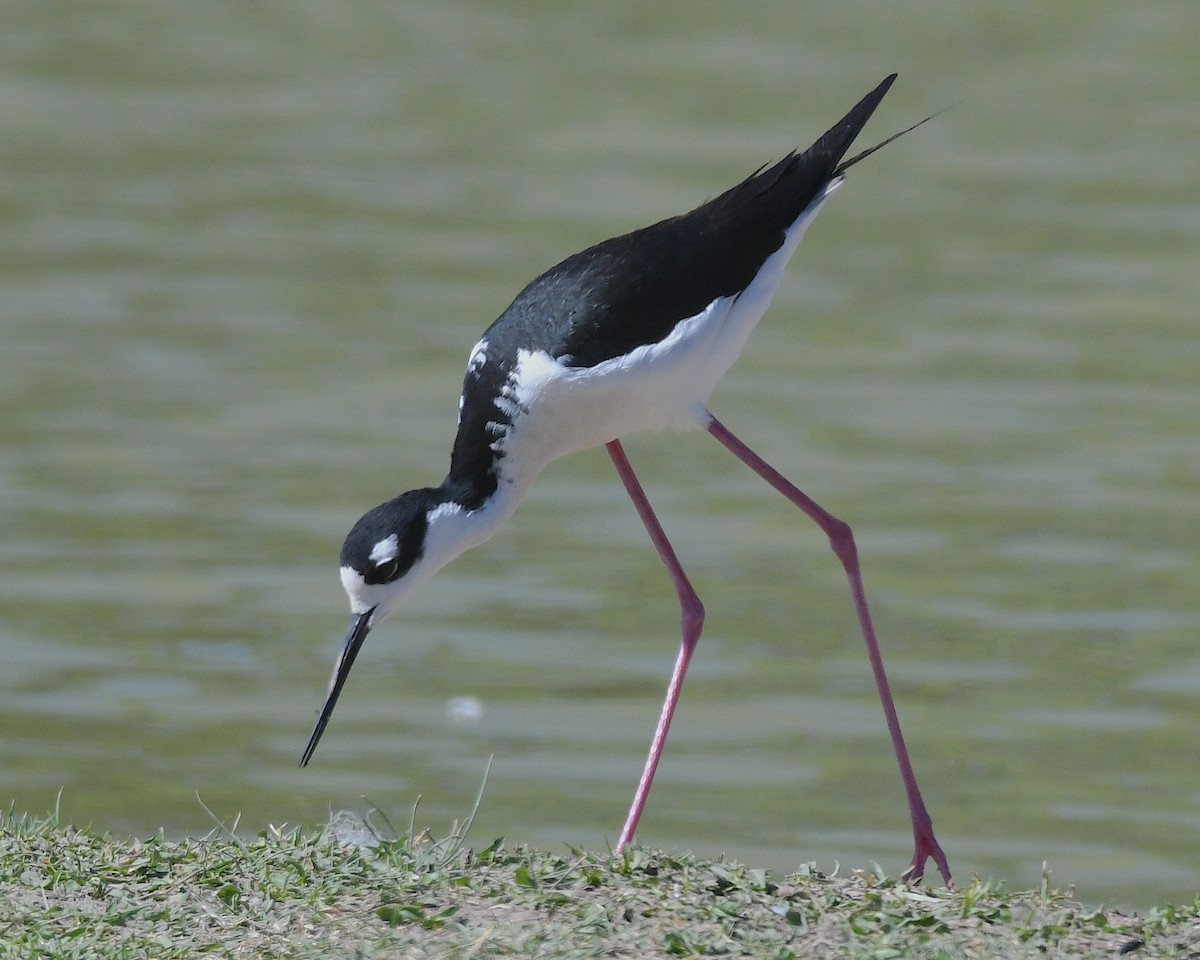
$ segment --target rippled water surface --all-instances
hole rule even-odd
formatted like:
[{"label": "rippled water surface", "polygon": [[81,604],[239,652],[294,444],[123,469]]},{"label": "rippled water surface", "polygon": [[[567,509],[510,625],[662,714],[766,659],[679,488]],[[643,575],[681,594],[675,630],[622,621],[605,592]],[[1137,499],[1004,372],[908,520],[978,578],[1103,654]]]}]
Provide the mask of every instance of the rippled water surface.
[{"label": "rippled water surface", "polygon": [[[1200,82],[1193,1],[1061,3],[1047,8],[925,0],[889,10],[858,1],[823,7],[613,3],[587,10],[531,4],[13,2],[0,11],[0,512],[0,797],[34,813],[51,808],[61,786],[64,817],[127,833],[207,831],[201,803],[250,829],[376,804],[403,825],[415,800],[435,834],[468,811],[490,753],[497,756],[475,828],[480,839],[599,845],[616,840],[676,648],[677,611],[670,588],[602,450],[554,463],[503,535],[449,567],[369,641],[312,766],[296,767],[346,620],[335,564],[342,536],[362,509],[444,473],[466,351],[527,279],[576,248],[694,205],[822,131],[890,70],[901,73],[863,143],[959,100],[953,109],[860,166],[808,234],[771,311],[712,403],[723,420],[855,529],[903,724],[939,835],[955,870],[1035,884],[1044,861],[1085,899],[1138,905],[1190,898],[1200,884],[1200,328]],[[710,617],[641,832],[644,842],[730,855],[782,871],[808,860],[901,870],[910,852],[901,790],[840,569],[817,531],[704,434],[629,439],[627,448],[707,605]],[[477,722],[457,722],[446,706],[464,695],[481,703]]]}]

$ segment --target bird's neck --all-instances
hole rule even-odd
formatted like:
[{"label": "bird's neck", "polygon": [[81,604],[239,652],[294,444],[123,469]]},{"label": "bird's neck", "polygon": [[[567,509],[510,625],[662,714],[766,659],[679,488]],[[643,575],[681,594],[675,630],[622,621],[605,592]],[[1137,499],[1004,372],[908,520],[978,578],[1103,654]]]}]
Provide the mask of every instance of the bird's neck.
[{"label": "bird's neck", "polygon": [[436,502],[427,511],[426,555],[440,567],[468,550],[484,543],[497,533],[525,497],[530,483],[504,478],[484,497],[480,496],[478,489],[472,486],[456,483],[448,476],[439,487]]}]

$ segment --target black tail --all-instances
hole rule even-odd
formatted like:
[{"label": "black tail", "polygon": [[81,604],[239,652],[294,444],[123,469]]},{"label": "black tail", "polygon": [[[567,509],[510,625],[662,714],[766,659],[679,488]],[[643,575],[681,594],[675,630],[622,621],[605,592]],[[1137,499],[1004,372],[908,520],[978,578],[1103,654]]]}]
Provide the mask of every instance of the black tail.
[{"label": "black tail", "polygon": [[785,229],[843,169],[863,157],[865,153],[845,163],[838,164],[898,76],[892,73],[861,100],[835,125],[803,152],[794,151],[772,165],[761,167],[748,178],[703,206],[719,217],[742,216],[752,207],[763,207],[758,216],[773,229]]},{"label": "black tail", "polygon": [[841,120],[800,156],[805,160],[812,161],[816,167],[821,159],[827,164],[830,178],[839,176],[852,166],[904,135],[910,132],[949,109],[944,108],[848,159],[843,161],[841,159],[897,78],[897,73],[886,78],[870,93],[866,96]]},{"label": "black tail", "polygon": [[815,167],[825,166],[829,179],[839,174],[846,168],[864,157],[878,147],[873,148],[846,162],[838,163],[872,115],[896,79],[898,74],[893,73],[887,77],[871,92],[863,98],[836,124],[803,153],[799,159]]},{"label": "black tail", "polygon": [[[912,131],[943,113],[956,104],[951,104],[904,129],[890,136],[881,142],[840,163],[833,171],[833,175],[840,175],[848,168],[859,162],[904,135]],[[872,97],[874,92],[854,109],[857,110]],[[889,85],[896,75],[892,75],[881,87]],[[826,137],[831,135],[826,133]]]}]

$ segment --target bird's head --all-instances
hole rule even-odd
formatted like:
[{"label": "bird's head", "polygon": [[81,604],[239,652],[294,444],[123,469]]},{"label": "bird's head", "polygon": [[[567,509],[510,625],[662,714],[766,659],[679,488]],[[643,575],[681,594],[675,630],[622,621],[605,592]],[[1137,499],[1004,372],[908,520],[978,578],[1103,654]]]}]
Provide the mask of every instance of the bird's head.
[{"label": "bird's head", "polygon": [[418,573],[424,554],[434,491],[429,488],[409,491],[370,510],[357,521],[344,541],[340,556],[340,575],[354,617],[369,616],[372,627],[391,614],[415,584],[411,574]]},{"label": "bird's head", "polygon": [[391,614],[412,591],[450,558],[429,557],[428,545],[431,514],[437,515],[438,492],[430,487],[407,492],[367,512],[352,528],[343,545],[340,558],[341,579],[350,603],[352,618],[331,678],[325,700],[302,760],[302,766],[308,763],[326,726],[355,659],[370,630]]}]

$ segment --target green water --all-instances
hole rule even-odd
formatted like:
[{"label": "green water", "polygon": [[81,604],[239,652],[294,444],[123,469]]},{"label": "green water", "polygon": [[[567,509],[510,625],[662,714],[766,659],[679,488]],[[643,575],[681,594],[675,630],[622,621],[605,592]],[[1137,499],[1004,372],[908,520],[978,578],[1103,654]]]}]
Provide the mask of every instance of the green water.
[{"label": "green water", "polygon": [[[582,245],[690,207],[822,131],[890,70],[901,74],[863,143],[960,99],[954,109],[860,166],[808,234],[770,313],[712,403],[716,415],[854,528],[916,770],[953,869],[1033,885],[1044,861],[1085,899],[1137,904],[1190,898],[1200,885],[1200,522],[1200,78],[1195,1],[1001,6],[983,2],[702,4],[263,3],[9,0],[0,20],[0,798],[32,812],[50,808],[61,786],[63,816],[121,832],[205,831],[212,825],[197,800],[251,830],[375,803],[405,826],[413,800],[436,833],[468,810],[489,754],[496,753],[476,837],[596,846],[616,840],[677,645],[675,599],[602,450],[553,464],[503,535],[452,565],[369,641],[312,767],[296,768],[347,617],[335,566],[341,537],[363,509],[445,472],[466,351],[529,277]],[[642,828],[641,839],[786,870],[805,860],[901,870],[910,849],[900,787],[840,569],[817,531],[704,434],[634,438],[626,446],[709,609],[708,625]],[[446,703],[462,695],[482,701],[479,723],[452,723]]]}]

